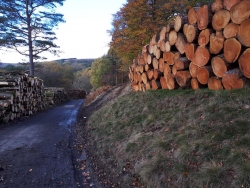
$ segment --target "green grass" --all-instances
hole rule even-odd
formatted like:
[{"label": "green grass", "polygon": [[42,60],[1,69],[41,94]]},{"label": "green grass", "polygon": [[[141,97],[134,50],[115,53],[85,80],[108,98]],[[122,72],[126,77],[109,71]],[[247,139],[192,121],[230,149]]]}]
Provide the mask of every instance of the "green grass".
[{"label": "green grass", "polygon": [[[130,170],[132,174],[138,176],[144,187],[153,188],[169,186],[170,187],[250,187],[250,181],[250,110],[248,106],[250,103],[250,89],[246,88],[241,90],[225,91],[211,91],[206,89],[197,91],[180,89],[172,91],[163,90],[144,92],[130,93],[119,98],[97,111],[91,116],[85,130],[90,132],[91,138],[90,144],[98,148],[96,155],[100,156],[103,162],[108,164],[110,160],[115,161],[118,165],[112,169],[112,174],[121,174],[122,167],[128,160],[134,168]],[[122,182],[120,187],[127,187],[132,182],[129,178],[121,175],[118,180]]]}]

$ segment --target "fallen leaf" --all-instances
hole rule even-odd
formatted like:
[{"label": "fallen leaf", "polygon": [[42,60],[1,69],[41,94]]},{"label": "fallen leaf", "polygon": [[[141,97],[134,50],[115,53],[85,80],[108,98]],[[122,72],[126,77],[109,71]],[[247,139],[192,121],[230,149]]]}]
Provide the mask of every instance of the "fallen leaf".
[{"label": "fallen leaf", "polygon": [[169,128],[167,128],[163,131],[168,132],[169,130]]}]

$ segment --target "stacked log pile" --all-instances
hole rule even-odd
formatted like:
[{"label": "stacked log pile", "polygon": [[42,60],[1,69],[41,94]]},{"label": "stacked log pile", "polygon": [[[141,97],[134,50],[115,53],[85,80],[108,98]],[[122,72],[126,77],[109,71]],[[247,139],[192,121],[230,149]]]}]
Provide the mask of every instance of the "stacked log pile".
[{"label": "stacked log pile", "polygon": [[44,87],[45,93],[45,101],[47,101],[49,105],[53,105],[56,104],[70,100],[70,98],[68,94],[64,89],[65,88],[51,87],[46,87],[45,89]]},{"label": "stacked log pile", "polygon": [[11,72],[13,73],[0,73],[0,122],[6,123],[17,118],[25,116],[29,116],[43,109],[44,109],[50,105],[50,101],[46,97],[45,95],[43,81],[36,77],[31,77],[27,74],[17,73]]},{"label": "stacked log pile", "polygon": [[151,89],[167,89],[172,90],[178,88],[187,88],[198,89],[203,87],[207,87],[212,90],[219,90],[226,89],[226,90],[243,88],[250,75],[250,0],[215,0],[210,8],[207,4],[201,7],[189,9],[187,15],[178,15],[173,23],[168,24],[161,29],[150,41],[147,45],[143,46],[142,50],[129,68],[129,77],[131,81],[131,86],[133,91],[145,91]]},{"label": "stacked log pile", "polygon": [[67,92],[70,98],[73,99],[82,99],[86,98],[86,92],[84,90],[80,90],[75,89],[71,90],[70,90]]}]

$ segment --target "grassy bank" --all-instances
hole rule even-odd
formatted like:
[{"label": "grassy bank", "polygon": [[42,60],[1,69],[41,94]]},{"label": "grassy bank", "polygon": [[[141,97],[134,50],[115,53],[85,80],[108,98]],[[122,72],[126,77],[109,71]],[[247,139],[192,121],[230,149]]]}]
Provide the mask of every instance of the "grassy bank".
[{"label": "grassy bank", "polygon": [[179,89],[172,91],[164,90],[134,93],[130,93],[114,100],[95,112],[89,119],[87,124],[84,128],[88,133],[88,145],[95,149],[95,154],[99,160],[109,172],[111,177],[118,181],[120,187],[126,187],[133,186],[154,188],[173,187],[250,187],[250,89],[234,90],[235,91],[185,90]]}]

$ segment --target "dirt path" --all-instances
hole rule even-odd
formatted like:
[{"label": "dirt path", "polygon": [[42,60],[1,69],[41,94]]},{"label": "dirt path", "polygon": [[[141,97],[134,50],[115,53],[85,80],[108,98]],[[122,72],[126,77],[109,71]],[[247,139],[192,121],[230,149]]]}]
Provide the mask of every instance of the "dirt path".
[{"label": "dirt path", "polygon": [[0,128],[0,188],[50,188],[63,187],[67,188],[84,187],[98,187],[94,177],[89,173],[91,170],[86,164],[87,158],[86,153],[77,140],[76,126],[76,120],[78,109],[83,102],[83,100],[73,100],[32,116],[21,122],[11,124],[1,130],[1,125]]}]

